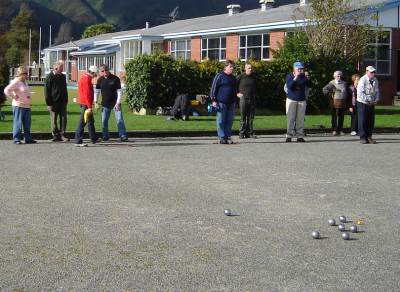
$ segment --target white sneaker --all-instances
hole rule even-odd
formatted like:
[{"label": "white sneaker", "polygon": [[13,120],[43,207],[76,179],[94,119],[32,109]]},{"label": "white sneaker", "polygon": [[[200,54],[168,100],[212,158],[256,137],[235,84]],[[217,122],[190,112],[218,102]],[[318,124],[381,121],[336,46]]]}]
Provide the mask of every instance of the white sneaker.
[{"label": "white sneaker", "polygon": [[356,136],[357,135],[356,131],[353,131],[349,134],[352,136]]}]

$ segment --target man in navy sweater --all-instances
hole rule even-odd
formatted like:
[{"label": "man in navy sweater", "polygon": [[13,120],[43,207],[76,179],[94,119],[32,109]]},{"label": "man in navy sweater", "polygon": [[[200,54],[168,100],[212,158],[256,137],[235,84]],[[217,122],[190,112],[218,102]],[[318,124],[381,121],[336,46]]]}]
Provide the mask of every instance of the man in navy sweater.
[{"label": "man in navy sweater", "polygon": [[237,92],[236,79],[233,75],[234,66],[234,62],[228,59],[225,64],[224,70],[216,75],[213,81],[212,86],[210,93],[210,97],[212,101],[212,106],[217,108],[217,115],[216,119],[217,127],[217,131],[219,139],[219,144],[234,144],[231,138],[232,134],[232,128],[235,112],[235,104],[237,96]]},{"label": "man in navy sweater", "polygon": [[293,72],[288,74],[286,78],[287,92],[286,106],[287,122],[287,127],[286,142],[291,142],[292,137],[297,137],[297,142],[305,142],[304,137],[304,120],[306,109],[306,87],[310,87],[310,81],[308,75],[306,75],[304,71],[304,67],[303,63],[299,62],[295,62],[293,65]]}]

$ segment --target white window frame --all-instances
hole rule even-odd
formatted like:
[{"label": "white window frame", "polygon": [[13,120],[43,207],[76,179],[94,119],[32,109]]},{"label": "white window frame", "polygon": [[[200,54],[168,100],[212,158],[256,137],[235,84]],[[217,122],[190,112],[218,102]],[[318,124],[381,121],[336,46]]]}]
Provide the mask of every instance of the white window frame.
[{"label": "white window frame", "polygon": [[[374,43],[370,43],[368,46],[373,48],[374,52],[374,58],[364,58],[363,61],[363,67],[367,67],[364,65],[371,65],[375,67],[377,71],[377,75],[386,76],[391,76],[392,74],[392,32],[388,30],[383,32],[389,34],[389,43],[379,43],[379,36],[377,36]],[[389,59],[378,59],[378,48],[381,46],[388,46],[389,53]],[[389,64],[389,72],[382,73],[380,70],[379,62],[388,62]]]},{"label": "white window frame", "polygon": [[79,56],[78,59],[78,71],[86,71],[90,66],[95,65],[99,68],[100,66],[104,64],[108,65],[109,69],[113,72],[115,68],[114,69],[115,61],[115,56],[111,54],[112,55],[100,55],[96,56],[96,55],[83,56]]},{"label": "white window frame", "polygon": [[[219,39],[219,48],[213,48],[210,50],[218,50],[218,60],[215,61],[226,61],[227,45],[227,40],[226,36],[222,36],[220,37],[212,37],[202,38],[201,41],[201,60],[204,61],[205,59],[205,58],[209,58],[209,54],[208,53],[210,49],[209,48],[209,40],[212,39]],[[207,46],[205,49],[203,46],[203,41],[206,40]],[[225,47],[222,47],[222,39],[225,39]],[[225,58],[222,58],[222,52],[225,51]],[[204,59],[203,57],[203,52],[206,52],[206,55]]]},{"label": "white window frame", "polygon": [[121,47],[122,45],[122,51],[123,65],[125,66],[129,61],[142,54],[142,43],[141,41],[133,40],[129,40],[127,41],[123,41]]},{"label": "white window frame", "polygon": [[[239,43],[238,58],[242,61],[247,61],[248,59],[248,49],[255,49],[259,48],[260,49],[260,53],[261,59],[259,60],[267,61],[271,60],[270,41],[270,34],[268,33],[260,33],[256,34],[243,34],[239,36]],[[248,46],[248,37],[251,36],[261,36],[261,46]],[[245,45],[243,48],[241,45],[241,40],[242,36],[246,38]],[[264,45],[264,40],[265,36],[268,36],[269,40],[268,45]],[[263,54],[264,49],[268,49],[268,58],[264,58],[264,52]],[[245,50],[245,58],[241,58],[241,50]]]},{"label": "white window frame", "polygon": [[[184,53],[184,57],[183,60],[190,60],[191,58],[191,39],[178,39],[176,40],[171,40],[169,44],[169,48],[170,54],[173,59],[177,59],[177,54],[182,52]],[[178,50],[178,45],[177,47],[178,42],[185,42],[185,48],[182,50]]]}]

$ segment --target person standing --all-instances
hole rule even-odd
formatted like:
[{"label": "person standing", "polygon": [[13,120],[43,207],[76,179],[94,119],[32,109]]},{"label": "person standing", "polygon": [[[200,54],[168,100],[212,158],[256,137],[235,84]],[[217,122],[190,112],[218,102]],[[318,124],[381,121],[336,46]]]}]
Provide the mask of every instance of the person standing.
[{"label": "person standing", "polygon": [[18,77],[11,81],[9,85],[4,89],[4,94],[12,99],[13,121],[13,138],[14,144],[18,145],[21,144],[22,136],[22,127],[24,131],[24,138],[25,144],[32,144],[38,141],[33,140],[30,132],[31,126],[31,94],[30,89],[26,81],[28,78],[28,71],[26,67],[22,66],[18,68]]},{"label": "person standing", "polygon": [[100,77],[97,81],[95,95],[94,100],[96,108],[97,110],[98,106],[98,95],[101,94],[102,98],[102,131],[103,141],[109,140],[108,122],[110,117],[111,111],[114,110],[116,120],[120,139],[122,142],[128,141],[125,124],[123,119],[121,102],[122,100],[122,92],[120,78],[112,74],[109,69],[108,65],[101,65],[100,68]]},{"label": "person standing", "polygon": [[234,62],[228,59],[225,64],[224,70],[218,73],[214,78],[211,89],[210,93],[210,97],[212,101],[212,106],[217,109],[216,123],[217,125],[217,132],[219,139],[219,144],[233,144],[232,137],[232,128],[235,112],[235,104],[237,96],[237,92],[236,79],[233,75],[234,66]]},{"label": "person standing", "polygon": [[376,144],[376,140],[372,139],[372,134],[374,126],[375,120],[375,106],[379,101],[380,98],[379,85],[378,81],[375,75],[377,70],[372,66],[368,66],[366,69],[366,74],[360,78],[359,82],[357,86],[357,102],[358,124],[359,134],[361,144]]},{"label": "person standing", "polygon": [[82,74],[78,82],[78,96],[81,112],[80,118],[75,134],[75,146],[86,146],[88,145],[83,143],[84,128],[88,123],[88,128],[89,136],[93,144],[97,142],[97,138],[95,130],[94,120],[92,110],[94,99],[94,91],[92,82],[92,78],[96,76],[98,69],[96,66],[91,66],[86,73]]},{"label": "person standing", "polygon": [[65,136],[67,124],[67,113],[68,95],[66,77],[63,73],[63,61],[59,61],[53,65],[53,70],[46,76],[44,91],[47,108],[50,113],[51,125],[53,138],[52,139],[53,142],[60,141],[67,142],[70,140]]},{"label": "person standing", "polygon": [[256,92],[256,79],[253,72],[252,65],[249,63],[245,63],[245,73],[240,75],[237,79],[237,95],[240,100],[240,112],[241,116],[240,125],[240,131],[239,138],[255,138],[254,134],[253,123],[255,114]]},{"label": "person standing", "polygon": [[310,88],[310,81],[308,75],[306,76],[304,68],[304,64],[300,62],[295,62],[293,65],[293,72],[288,74],[286,78],[287,95],[286,104],[287,123],[287,127],[286,142],[291,142],[293,137],[296,136],[297,138],[297,142],[305,142],[304,137],[304,120],[306,109],[306,88]]},{"label": "person standing", "polygon": [[347,104],[349,93],[348,87],[346,83],[342,78],[344,74],[340,71],[335,71],[333,75],[334,79],[327,84],[323,89],[323,93],[326,95],[330,95],[331,111],[331,115],[332,135],[335,136],[344,134],[343,131],[344,115],[346,107],[347,109]]},{"label": "person standing", "polygon": [[356,74],[352,75],[352,84],[350,87],[350,91],[351,93],[349,103],[349,109],[351,116],[351,136],[356,136],[357,134],[358,129],[357,108],[357,86],[360,79],[360,75]]}]

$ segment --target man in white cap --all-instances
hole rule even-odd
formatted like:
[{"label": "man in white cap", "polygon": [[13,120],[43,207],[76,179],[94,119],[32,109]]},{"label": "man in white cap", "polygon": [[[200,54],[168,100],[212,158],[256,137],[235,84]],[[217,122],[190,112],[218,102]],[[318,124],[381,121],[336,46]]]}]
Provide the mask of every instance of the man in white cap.
[{"label": "man in white cap", "polygon": [[357,88],[357,110],[358,116],[359,130],[360,142],[363,144],[376,144],[376,140],[372,139],[372,134],[374,126],[375,118],[375,106],[378,102],[380,97],[379,88],[379,84],[377,79],[375,75],[377,70],[372,66],[368,66],[366,69],[366,73],[359,81]]},{"label": "man in white cap", "polygon": [[81,110],[81,114],[78,126],[75,133],[75,146],[87,146],[87,144],[84,144],[83,141],[84,128],[87,123],[88,127],[89,136],[93,144],[97,142],[97,138],[95,130],[93,114],[91,113],[94,102],[94,90],[92,82],[92,78],[96,76],[98,71],[97,66],[92,65],[80,78],[78,84],[78,97],[80,105]]}]

